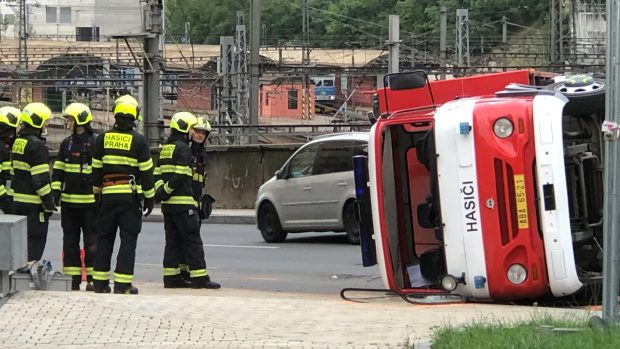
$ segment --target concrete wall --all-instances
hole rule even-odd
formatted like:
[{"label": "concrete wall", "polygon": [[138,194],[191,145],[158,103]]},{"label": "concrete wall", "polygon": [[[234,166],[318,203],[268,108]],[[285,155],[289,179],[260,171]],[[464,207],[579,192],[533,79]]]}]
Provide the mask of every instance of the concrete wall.
[{"label": "concrete wall", "polygon": [[208,179],[206,191],[217,200],[213,207],[220,208],[253,208],[255,203],[257,190],[261,185],[274,175],[275,171],[279,169],[295,150],[299,148],[301,144],[283,145],[235,146],[228,147],[224,146],[208,147],[208,160],[207,171]]}]

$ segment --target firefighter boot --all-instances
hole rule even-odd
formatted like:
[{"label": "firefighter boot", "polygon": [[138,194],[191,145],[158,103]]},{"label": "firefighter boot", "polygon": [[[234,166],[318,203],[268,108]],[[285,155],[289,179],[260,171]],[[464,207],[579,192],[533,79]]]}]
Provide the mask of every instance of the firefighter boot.
[{"label": "firefighter boot", "polygon": [[164,284],[164,288],[188,288],[192,285],[191,284],[190,282],[185,280],[181,275],[176,275],[172,276],[164,276],[163,279]]},{"label": "firefighter boot", "polygon": [[191,283],[191,288],[194,289],[218,289],[222,286],[220,284],[215,282],[211,281],[209,276],[207,275],[208,276],[198,277],[192,278]]},{"label": "firefighter boot", "polygon": [[87,278],[87,284],[85,290],[88,291],[94,291],[93,278],[91,275],[88,275]]},{"label": "firefighter boot", "polygon": [[132,286],[131,283],[119,283],[115,282],[114,287],[114,294],[125,294],[136,295],[138,294],[138,290],[137,288]]},{"label": "firefighter boot", "polygon": [[110,293],[111,291],[111,289],[108,281],[94,280],[93,284],[94,292],[97,293]]},{"label": "firefighter boot", "polygon": [[191,280],[190,274],[189,271],[184,271],[183,269],[180,273],[181,279],[182,277],[185,281],[190,282]]},{"label": "firefighter boot", "polygon": [[72,281],[71,290],[74,291],[79,291],[80,289],[81,279],[81,275],[73,275],[72,277]]}]

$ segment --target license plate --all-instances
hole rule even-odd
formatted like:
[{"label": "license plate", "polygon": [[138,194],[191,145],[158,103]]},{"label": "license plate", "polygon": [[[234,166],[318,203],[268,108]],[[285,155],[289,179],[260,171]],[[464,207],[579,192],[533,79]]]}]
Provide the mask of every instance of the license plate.
[{"label": "license plate", "polygon": [[527,200],[526,195],[525,182],[523,174],[515,174],[514,177],[515,192],[515,196],[517,216],[518,228],[521,229],[527,229],[529,225],[528,220]]}]

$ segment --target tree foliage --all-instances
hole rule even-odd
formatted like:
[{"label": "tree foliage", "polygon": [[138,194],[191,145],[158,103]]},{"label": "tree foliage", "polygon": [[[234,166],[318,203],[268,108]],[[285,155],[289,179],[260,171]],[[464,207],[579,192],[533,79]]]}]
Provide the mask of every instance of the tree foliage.
[{"label": "tree foliage", "polygon": [[[537,0],[308,0],[311,45],[319,47],[381,47],[387,38],[388,30],[388,15],[395,14],[400,16],[401,40],[406,41],[410,38],[415,41],[438,42],[439,32],[440,8],[445,5],[448,16],[448,38],[453,36],[456,18],[456,8],[467,8],[469,12],[470,39],[487,38],[491,42],[502,36],[502,17],[506,15],[508,22],[526,26],[544,22],[548,13],[548,2]],[[244,11],[246,24],[250,23],[249,12],[251,0],[166,0],[166,11],[168,41],[187,42],[190,38],[193,43],[217,44],[221,35],[233,36],[237,21],[237,11]],[[301,43],[302,35],[302,0],[262,0],[261,18],[262,28],[262,43],[271,45],[282,44],[292,45]],[[518,27],[509,26],[509,33],[517,32]]]}]

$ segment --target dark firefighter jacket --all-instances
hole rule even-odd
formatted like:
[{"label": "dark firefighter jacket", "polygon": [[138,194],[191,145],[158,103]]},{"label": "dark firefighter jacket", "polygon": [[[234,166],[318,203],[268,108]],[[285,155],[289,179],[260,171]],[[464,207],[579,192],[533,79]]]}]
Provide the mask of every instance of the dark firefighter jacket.
[{"label": "dark firefighter jacket", "polygon": [[4,138],[0,138],[0,197],[7,195],[12,195],[12,189],[6,187],[8,181],[10,181],[11,165],[11,151],[12,143],[7,142]]},{"label": "dark firefighter jacket", "polygon": [[62,192],[60,198],[64,205],[75,207],[83,207],[94,205],[95,201],[95,197],[93,193],[92,170],[92,156],[94,144],[94,137],[92,133],[88,131],[80,135],[74,134],[64,139],[60,145],[56,162],[53,167],[52,182],[51,186],[53,190]]},{"label": "dark firefighter jacket", "polygon": [[196,201],[200,203],[203,193],[203,189],[205,185],[206,163],[207,155],[203,145],[201,144],[192,143],[191,147],[192,151],[192,168],[193,190],[193,195]]},{"label": "dark firefighter jacket", "polygon": [[193,194],[192,167],[191,169],[192,159],[191,149],[188,144],[187,135],[181,133],[173,132],[166,143],[161,150],[157,168],[155,169],[156,185],[158,192],[158,197],[162,202],[162,213],[166,214],[182,212],[188,210],[195,210],[198,206]]},{"label": "dark firefighter jacket", "polygon": [[100,134],[95,141],[92,163],[93,171],[93,187],[102,188],[102,201],[110,203],[130,202],[135,199],[139,200],[142,195],[146,198],[154,198],[153,163],[150,154],[150,150],[146,138],[132,129],[119,129],[116,125],[113,129]]},{"label": "dark firefighter jacket", "polygon": [[49,153],[44,141],[38,134],[39,130],[30,128],[26,128],[21,131],[19,135],[15,140],[12,147],[12,169],[13,173],[12,180],[13,198],[15,202],[37,205],[42,205],[45,210],[50,211],[56,210],[51,192],[49,164]]}]

